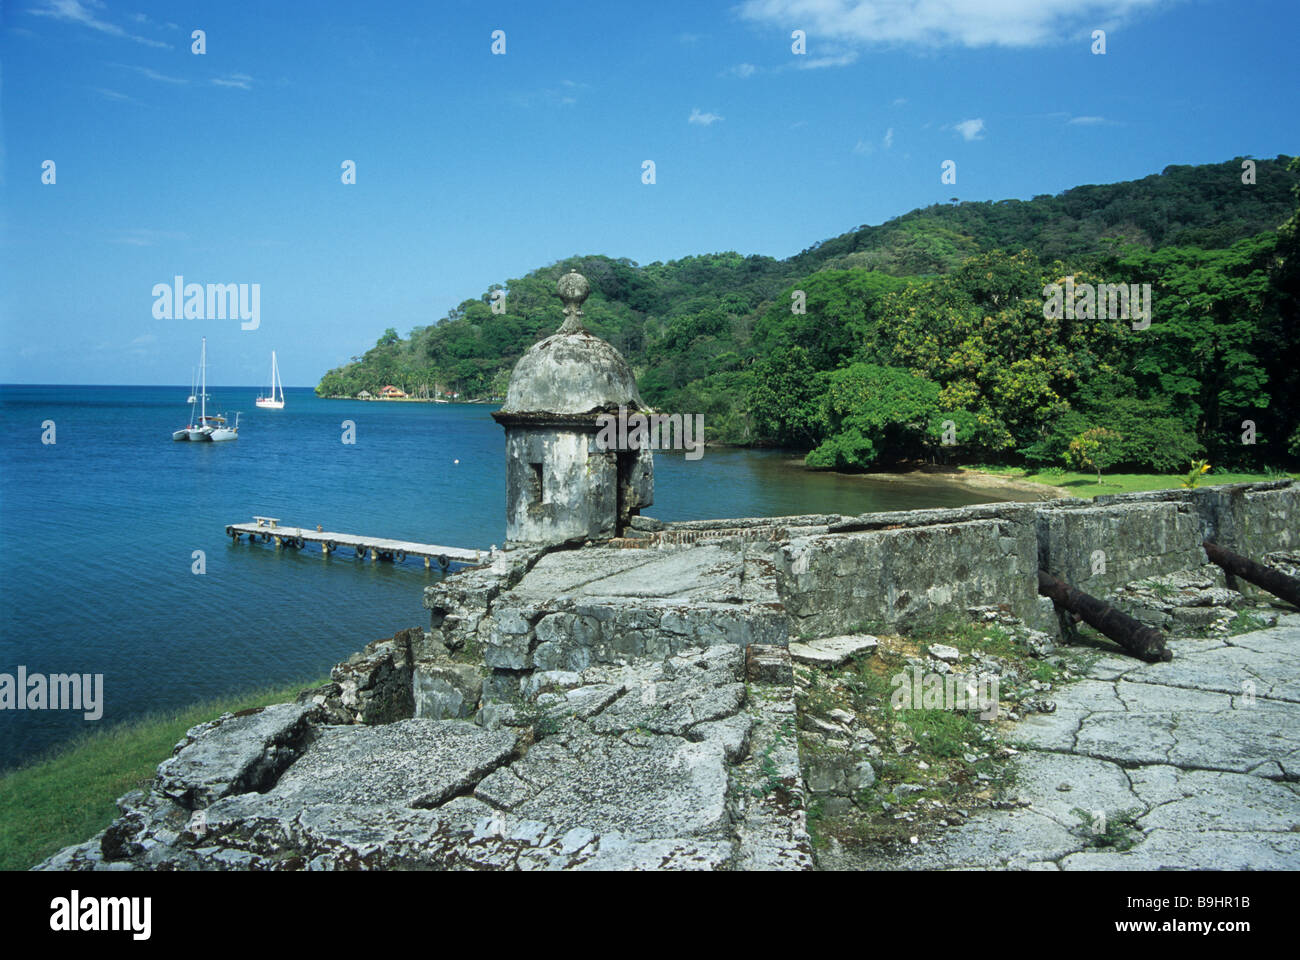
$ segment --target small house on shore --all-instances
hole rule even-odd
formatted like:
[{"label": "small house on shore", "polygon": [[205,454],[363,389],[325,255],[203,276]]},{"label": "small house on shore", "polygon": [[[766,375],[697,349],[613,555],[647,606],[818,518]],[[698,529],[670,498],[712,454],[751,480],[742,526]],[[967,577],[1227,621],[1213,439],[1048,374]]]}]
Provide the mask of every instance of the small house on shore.
[{"label": "small house on shore", "polygon": [[386,385],[381,388],[380,394],[381,398],[388,399],[396,399],[407,398],[406,392],[393,385]]}]

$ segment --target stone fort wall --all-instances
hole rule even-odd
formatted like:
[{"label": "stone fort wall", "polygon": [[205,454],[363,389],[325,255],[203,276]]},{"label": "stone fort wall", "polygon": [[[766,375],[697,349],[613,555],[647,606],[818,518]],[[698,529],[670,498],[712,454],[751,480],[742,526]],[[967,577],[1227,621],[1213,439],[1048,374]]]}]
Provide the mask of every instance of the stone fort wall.
[{"label": "stone fort wall", "polygon": [[828,524],[825,531],[792,539],[780,546],[776,555],[778,592],[797,634],[828,635],[863,622],[905,627],[955,609],[996,604],[1040,629],[1053,629],[1050,603],[1037,595],[1035,572],[1040,568],[1085,591],[1099,596],[1134,581],[1200,568],[1209,563],[1201,543],[1208,539],[1258,561],[1271,552],[1300,550],[1300,486],[1286,480],[1032,503],[997,503],[964,508],[869,514]]}]

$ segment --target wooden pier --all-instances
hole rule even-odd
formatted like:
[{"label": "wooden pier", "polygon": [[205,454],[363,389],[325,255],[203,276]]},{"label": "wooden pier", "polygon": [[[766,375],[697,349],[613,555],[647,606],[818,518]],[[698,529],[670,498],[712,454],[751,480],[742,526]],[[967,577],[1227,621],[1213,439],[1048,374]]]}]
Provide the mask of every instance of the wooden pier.
[{"label": "wooden pier", "polygon": [[319,544],[324,555],[330,555],[340,550],[351,551],[357,559],[369,555],[370,561],[383,560],[401,562],[408,557],[422,558],[427,570],[434,562],[445,572],[452,563],[475,565],[488,561],[494,552],[362,536],[280,525],[279,518],[254,516],[254,522],[226,525],[225,532],[237,543],[244,536],[248,536],[250,542],[274,542],[276,546],[300,549],[311,543]]}]

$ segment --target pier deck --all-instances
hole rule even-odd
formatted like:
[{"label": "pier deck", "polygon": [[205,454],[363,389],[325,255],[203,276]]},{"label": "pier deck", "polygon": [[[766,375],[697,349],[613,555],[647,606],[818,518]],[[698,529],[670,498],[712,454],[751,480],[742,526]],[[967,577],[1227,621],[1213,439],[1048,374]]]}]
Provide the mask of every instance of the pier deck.
[{"label": "pier deck", "polygon": [[280,525],[277,519],[261,517],[252,522],[226,525],[225,532],[237,542],[247,535],[250,542],[274,542],[277,547],[289,547],[300,549],[309,543],[319,544],[324,554],[328,555],[340,550],[351,550],[357,559],[369,554],[369,560],[390,560],[400,562],[410,557],[423,559],[426,570],[435,562],[444,571],[453,563],[472,565],[486,562],[491,556],[491,551],[479,550],[404,541]]}]

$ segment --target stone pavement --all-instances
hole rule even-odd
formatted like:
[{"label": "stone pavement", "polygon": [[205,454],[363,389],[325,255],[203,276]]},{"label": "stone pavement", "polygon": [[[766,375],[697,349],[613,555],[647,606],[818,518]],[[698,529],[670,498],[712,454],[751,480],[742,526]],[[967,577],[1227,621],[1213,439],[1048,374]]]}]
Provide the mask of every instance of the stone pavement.
[{"label": "stone pavement", "polygon": [[789,657],[768,675],[747,676],[745,650],[723,644],[677,654],[572,672],[538,671],[529,678],[529,699],[494,703],[482,712],[481,720],[407,718],[379,724],[330,723],[320,703],[281,704],[199,725],[188,732],[150,786],[118,801],[122,814],[104,833],[47,859],[39,869],[113,870],[478,869],[562,870],[575,869],[810,869],[813,865],[802,802]]},{"label": "stone pavement", "polygon": [[1014,808],[981,812],[959,826],[916,844],[900,856],[847,857],[835,850],[820,858],[823,866],[886,869],[1044,869],[1049,870],[1300,869],[1300,614],[1283,614],[1275,627],[1224,638],[1174,640],[1172,663],[1151,664],[1109,655],[1094,662],[1083,680],[1054,690],[1055,713],[1033,715],[1005,729],[1006,737],[1020,749],[1010,798]]}]

